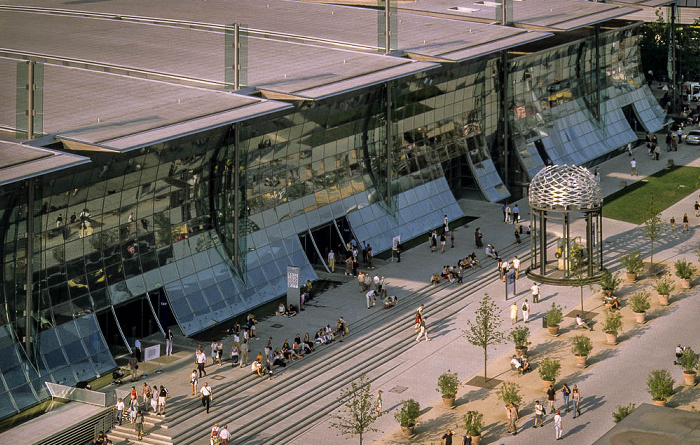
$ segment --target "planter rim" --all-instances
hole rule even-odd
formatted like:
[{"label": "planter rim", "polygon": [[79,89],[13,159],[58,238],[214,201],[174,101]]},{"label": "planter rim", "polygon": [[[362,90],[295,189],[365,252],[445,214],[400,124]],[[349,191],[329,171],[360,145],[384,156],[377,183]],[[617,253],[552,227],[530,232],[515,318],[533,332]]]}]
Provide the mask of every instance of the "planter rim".
[{"label": "planter rim", "polygon": [[697,373],[697,371],[689,371],[683,370],[683,374],[692,375],[696,375]]}]

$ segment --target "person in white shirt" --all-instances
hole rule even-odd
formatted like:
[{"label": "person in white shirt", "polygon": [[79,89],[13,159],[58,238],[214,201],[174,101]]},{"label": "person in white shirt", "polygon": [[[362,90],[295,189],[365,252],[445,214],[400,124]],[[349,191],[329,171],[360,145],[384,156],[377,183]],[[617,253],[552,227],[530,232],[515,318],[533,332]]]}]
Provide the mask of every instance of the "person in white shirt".
[{"label": "person in white shirt", "polygon": [[211,389],[212,388],[208,386],[208,382],[205,382],[203,386],[200,391],[202,398],[202,406],[207,408],[206,409],[207,414],[209,413],[210,407],[210,403],[213,402],[213,394]]},{"label": "person in white shirt", "polygon": [[228,428],[226,424],[219,432],[219,437],[221,440],[221,445],[228,445],[231,437],[231,433],[229,432],[227,428]]},{"label": "person in white shirt", "polygon": [[538,303],[539,301],[540,289],[537,283],[533,282],[533,286],[531,287],[531,291],[532,295],[533,303]]},{"label": "person in white shirt", "polygon": [[583,328],[587,329],[591,331],[593,330],[592,327],[589,327],[586,322],[582,319],[581,314],[578,314],[576,318],[577,327]]},{"label": "person in white shirt", "polygon": [[206,362],[206,356],[203,351],[200,348],[196,353],[195,363],[196,363],[198,371],[199,371],[199,377],[206,376],[206,372],[204,367]]},{"label": "person in white shirt", "polygon": [[523,311],[523,317],[524,323],[528,323],[530,309],[529,306],[528,301],[526,298],[521,307],[522,313]]},{"label": "person in white shirt", "polygon": [[116,412],[117,420],[119,423],[119,425],[122,425],[123,412],[124,412],[125,405],[122,399],[123,398],[119,398],[116,404],[115,408]]},{"label": "person in white shirt", "polygon": [[366,300],[367,308],[370,309],[372,308],[373,300],[375,296],[375,290],[371,290],[366,293]]},{"label": "person in white shirt", "polygon": [[516,278],[517,280],[519,276],[520,262],[520,261],[517,256],[514,256],[514,257],[512,261],[512,266],[515,271]]},{"label": "person in white shirt", "polygon": [[216,341],[212,341],[211,346],[211,351],[212,365],[214,365],[216,360],[217,343]]},{"label": "person in white shirt", "polygon": [[560,440],[562,437],[563,431],[563,427],[562,418],[560,414],[560,411],[557,411],[556,415],[554,416],[554,420],[555,434],[556,440]]},{"label": "person in white shirt", "polygon": [[522,375],[522,366],[519,360],[517,359],[516,355],[513,355],[511,360],[510,363],[518,372],[518,373]]}]

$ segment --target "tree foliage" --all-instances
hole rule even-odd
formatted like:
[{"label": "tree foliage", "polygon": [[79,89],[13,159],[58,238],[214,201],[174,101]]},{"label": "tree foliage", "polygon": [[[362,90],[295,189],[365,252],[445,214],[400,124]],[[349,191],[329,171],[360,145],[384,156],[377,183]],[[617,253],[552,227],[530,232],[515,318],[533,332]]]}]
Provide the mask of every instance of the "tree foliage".
[{"label": "tree foliage", "polygon": [[651,252],[650,259],[650,263],[653,264],[654,243],[660,236],[663,230],[662,221],[660,217],[660,211],[653,195],[651,195],[648,200],[644,212],[645,217],[644,224],[644,236],[650,240],[650,248]]},{"label": "tree foliage", "polygon": [[[641,59],[645,72],[651,69],[656,74],[667,73],[668,49],[670,34],[670,27],[660,10],[656,10],[657,19],[653,22],[646,23],[640,27],[640,35]],[[700,53],[697,49],[700,44],[700,19],[696,19],[692,25],[676,25],[676,54],[678,59],[677,74],[684,76],[685,80],[700,79]]]},{"label": "tree foliage", "polygon": [[463,331],[464,335],[472,345],[483,348],[484,353],[484,379],[487,380],[487,367],[488,347],[493,345],[500,344],[505,339],[505,335],[500,329],[502,322],[500,315],[500,310],[493,300],[492,301],[487,292],[482,299],[479,307],[476,312],[476,318],[474,322],[467,320],[467,329]]},{"label": "tree foliage", "polygon": [[364,374],[357,379],[351,382],[350,386],[342,389],[338,400],[343,402],[343,404],[331,421],[331,426],[337,429],[344,435],[359,436],[360,445],[363,444],[364,435],[369,432],[375,432],[379,430],[371,426],[377,420],[376,404],[374,401],[370,383]]}]

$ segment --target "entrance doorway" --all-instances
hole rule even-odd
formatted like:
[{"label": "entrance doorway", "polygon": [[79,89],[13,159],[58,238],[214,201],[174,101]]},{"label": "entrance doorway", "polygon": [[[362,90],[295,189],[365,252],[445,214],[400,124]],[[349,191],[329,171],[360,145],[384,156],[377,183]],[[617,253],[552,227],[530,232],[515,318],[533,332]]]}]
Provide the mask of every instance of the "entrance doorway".
[{"label": "entrance doorway", "polygon": [[623,106],[622,109],[623,113],[627,121],[631,128],[635,132],[642,132],[646,131],[645,128],[639,120],[634,107],[632,103],[631,105]]},{"label": "entrance doorway", "polygon": [[312,229],[308,232],[299,234],[299,239],[309,261],[313,265],[327,267],[326,261],[329,252],[332,248],[337,255],[344,250],[344,245],[354,237],[347,218],[343,217],[317,228]]}]

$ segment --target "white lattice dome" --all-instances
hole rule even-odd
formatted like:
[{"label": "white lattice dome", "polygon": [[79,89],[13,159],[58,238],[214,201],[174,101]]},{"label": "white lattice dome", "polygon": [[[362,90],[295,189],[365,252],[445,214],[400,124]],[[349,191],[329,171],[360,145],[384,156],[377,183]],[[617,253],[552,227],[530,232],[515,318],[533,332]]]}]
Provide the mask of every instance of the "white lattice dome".
[{"label": "white lattice dome", "polygon": [[600,184],[588,169],[578,166],[562,165],[546,166],[537,173],[530,183],[529,194],[530,208],[571,209],[590,209],[600,207],[603,201],[602,190]]}]

